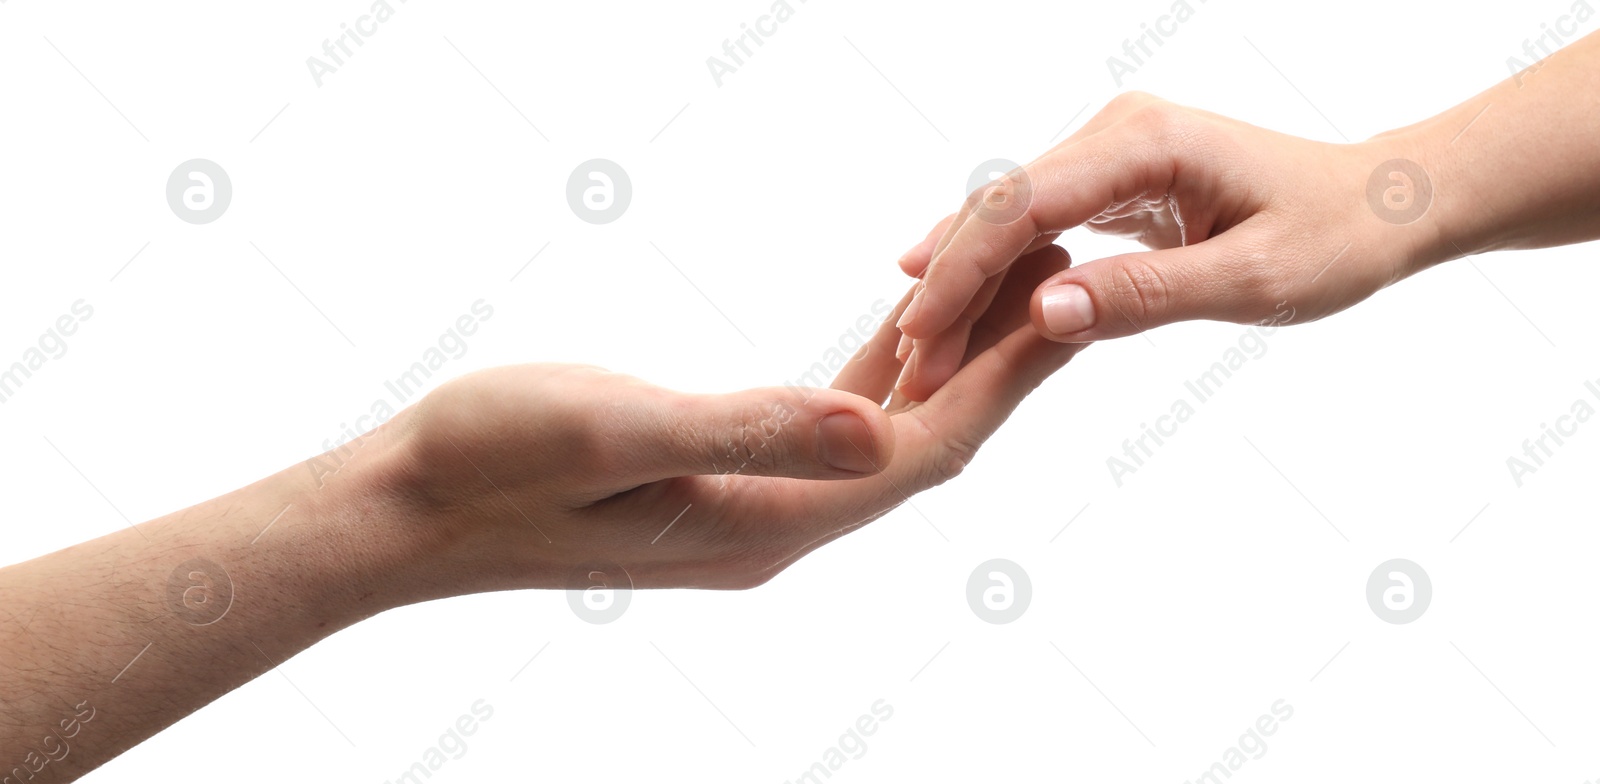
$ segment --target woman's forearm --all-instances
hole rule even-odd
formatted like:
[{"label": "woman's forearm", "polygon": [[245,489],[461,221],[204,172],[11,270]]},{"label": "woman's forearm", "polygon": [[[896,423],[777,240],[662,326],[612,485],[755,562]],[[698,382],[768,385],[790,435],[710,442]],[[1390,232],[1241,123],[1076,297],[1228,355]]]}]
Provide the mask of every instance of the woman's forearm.
[{"label": "woman's forearm", "polygon": [[1591,34],[1467,101],[1422,123],[1394,132],[1393,136],[1419,139],[1421,164],[1433,179],[1435,220],[1439,235],[1436,260],[1495,250],[1548,247],[1600,238],[1600,148],[1595,135],[1600,128],[1600,34]]}]

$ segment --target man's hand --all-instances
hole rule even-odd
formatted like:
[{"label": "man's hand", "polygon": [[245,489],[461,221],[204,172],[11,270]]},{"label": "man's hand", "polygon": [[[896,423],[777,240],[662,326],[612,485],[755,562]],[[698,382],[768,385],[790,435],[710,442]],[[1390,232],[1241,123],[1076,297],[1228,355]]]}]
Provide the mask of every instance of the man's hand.
[{"label": "man's hand", "polygon": [[397,422],[360,483],[384,488],[383,497],[402,500],[381,518],[424,552],[427,571],[451,582],[445,593],[530,587],[565,588],[591,569],[619,568],[634,587],[748,588],[763,583],[816,546],[882,515],[912,495],[956,475],[1029,390],[1077,351],[1042,340],[1028,326],[1024,305],[1033,286],[1068,263],[1064,252],[1053,248],[1025,261],[1004,293],[1007,302],[976,327],[961,374],[924,405],[894,400],[887,412],[879,407],[902,368],[893,351],[900,336],[890,320],[850,363],[831,389],[764,388],[730,395],[684,395],[592,367],[536,365],[493,369],[447,383]]},{"label": "man's hand", "polygon": [[957,474],[1023,398],[1081,347],[1044,340],[1028,323],[1024,306],[1035,285],[1066,267],[1065,253],[1053,247],[1020,261],[996,296],[997,308],[974,325],[960,372],[924,404],[896,400],[881,410],[902,367],[894,352],[901,333],[888,321],[827,390],[763,389],[728,395],[684,395],[589,367],[532,365],[484,371],[451,382],[362,439],[232,493],[106,537],[1,570],[0,751],[0,777],[63,781],[87,771],[336,631],[387,609],[429,599],[511,588],[581,588],[598,570],[612,586],[746,588],[761,584],[815,548],[877,518],[914,494]]}]

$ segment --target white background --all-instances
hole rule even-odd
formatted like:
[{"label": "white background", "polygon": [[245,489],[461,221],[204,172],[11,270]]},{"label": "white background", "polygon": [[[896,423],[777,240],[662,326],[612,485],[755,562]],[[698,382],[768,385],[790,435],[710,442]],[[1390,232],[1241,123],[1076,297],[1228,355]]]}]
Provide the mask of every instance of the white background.
[{"label": "white background", "polygon": [[[747,593],[646,592],[612,625],[586,625],[554,591],[474,596],[393,611],[324,642],[105,766],[89,780],[386,781],[405,771],[478,698],[495,713],[432,781],[787,781],[805,771],[879,698],[895,713],[832,781],[1007,779],[1190,781],[1280,698],[1295,712],[1235,781],[1451,780],[1580,782],[1597,775],[1593,470],[1600,464],[1600,425],[1588,424],[1519,489],[1505,463],[1600,377],[1593,246],[1463,260],[1420,275],[1328,321],[1283,330],[1119,489],[1105,463],[1244,334],[1241,326],[1191,323],[1091,348],[1028,401],[966,474]],[[794,380],[881,298],[894,302],[907,283],[892,262],[958,203],[979,161],[1036,157],[1119,93],[1105,62],[1170,3],[864,4],[810,0],[719,89],[704,62],[769,7],[764,0],[694,3],[406,3],[319,89],[304,64],[368,2],[74,6],[13,0],[0,5],[0,272],[0,362],[12,363],[78,298],[95,315],[0,412],[3,561],[27,559],[210,498],[316,453],[481,297],[495,314],[435,381],[487,366],[532,361],[589,361],[685,390],[729,390]],[[1195,2],[1195,15],[1123,85],[1311,139],[1352,142],[1435,113],[1508,76],[1506,59],[1570,8],[1566,0],[1488,4]],[[614,159],[632,175],[634,202],[619,222],[592,227],[568,209],[564,184],[579,161]],[[972,568],[996,556],[1021,563],[1033,580],[1032,607],[1010,626],[981,623],[963,595]],[[167,175],[188,158],[213,159],[232,176],[234,202],[215,224],[178,221],[164,200]],[[1368,609],[1364,586],[1375,565],[1410,558],[1432,575],[1434,603],[1418,622],[1390,626]],[[1082,261],[1121,250],[1121,243],[1075,231],[1062,240]]]}]

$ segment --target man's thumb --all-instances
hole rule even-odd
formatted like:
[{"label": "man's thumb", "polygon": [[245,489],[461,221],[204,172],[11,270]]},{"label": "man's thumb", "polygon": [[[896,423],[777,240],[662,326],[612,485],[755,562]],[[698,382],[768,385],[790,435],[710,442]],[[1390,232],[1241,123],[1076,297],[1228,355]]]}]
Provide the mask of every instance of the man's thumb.
[{"label": "man's thumb", "polygon": [[761,388],[723,395],[674,395],[667,403],[658,427],[646,435],[643,482],[693,474],[738,474],[816,479],[849,479],[875,474],[888,464],[893,452],[894,434],[888,415],[870,400],[837,389]]}]

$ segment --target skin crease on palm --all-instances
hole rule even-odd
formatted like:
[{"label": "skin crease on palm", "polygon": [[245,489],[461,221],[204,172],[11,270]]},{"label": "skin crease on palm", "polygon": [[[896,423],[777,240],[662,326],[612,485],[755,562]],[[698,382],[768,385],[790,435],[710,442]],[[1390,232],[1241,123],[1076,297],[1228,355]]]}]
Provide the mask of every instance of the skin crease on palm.
[{"label": "skin crease on palm", "polygon": [[[1116,98],[1065,142],[1025,167],[1030,197],[1019,215],[996,221],[989,205],[1016,201],[1017,182],[1002,182],[976,195],[900,260],[915,282],[887,322],[826,390],[763,389],[725,395],[684,395],[590,366],[523,365],[474,373],[444,385],[331,460],[340,469],[324,476],[297,465],[226,495],[0,571],[0,765],[23,765],[37,781],[73,779],[341,629],[405,604],[483,591],[569,587],[587,568],[621,569],[633,587],[749,588],[760,585],[811,551],[884,515],[908,497],[956,476],[1027,395],[1089,343],[1195,318],[1251,323],[1289,311],[1299,320],[1325,318],[1430,265],[1481,252],[1579,242],[1600,236],[1600,151],[1591,133],[1600,115],[1600,36],[1591,34],[1518,76],[1428,120],[1359,143],[1338,145],[1303,140],[1137,93]],[[1421,218],[1401,225],[1381,219],[1367,199],[1369,177],[1395,158],[1411,161],[1432,181],[1432,202]],[[1150,248],[1072,266],[1056,238],[1080,224]],[[230,588],[223,613],[199,623],[171,587],[194,567]],[[56,757],[48,740],[72,721],[72,753]]]},{"label": "skin crease on palm", "polygon": [[[923,285],[899,325],[906,335],[897,351],[908,363],[898,388],[911,399],[926,399],[956,372],[971,317],[985,311],[997,281],[1013,260],[1076,226],[1135,241],[1149,249],[1091,261],[1045,281],[1030,302],[1030,317],[1042,336],[1065,342],[1086,342],[1126,336],[1178,321],[1203,319],[1253,324],[1290,310],[1297,322],[1321,319],[1365,299],[1382,288],[1443,261],[1498,249],[1545,247],[1600,238],[1600,150],[1591,142],[1595,116],[1600,113],[1600,34],[1590,34],[1522,74],[1428,120],[1354,144],[1330,144],[1301,139],[1133,92],[1117,97],[1066,141],[1015,173],[980,190],[900,259],[901,268]],[[1401,225],[1381,220],[1368,200],[1367,185],[1374,170],[1395,158],[1415,162],[1431,179],[1433,202],[1419,220]],[[985,206],[1025,200],[1020,211],[986,210]]]}]

